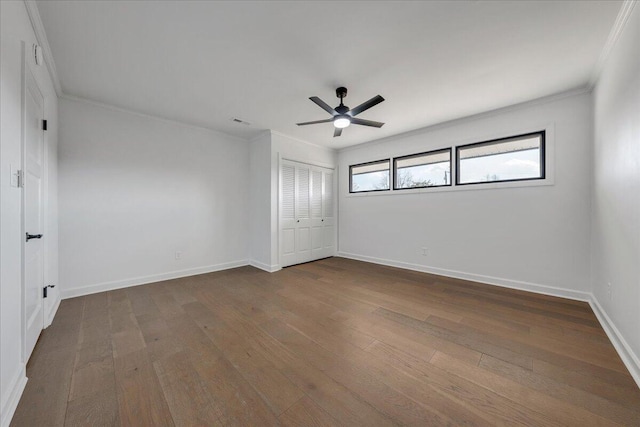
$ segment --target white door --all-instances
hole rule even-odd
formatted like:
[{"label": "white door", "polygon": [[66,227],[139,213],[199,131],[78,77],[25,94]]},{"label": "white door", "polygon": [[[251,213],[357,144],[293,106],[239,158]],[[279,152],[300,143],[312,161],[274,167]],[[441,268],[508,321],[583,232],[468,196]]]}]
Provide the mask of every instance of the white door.
[{"label": "white door", "polygon": [[323,227],[324,223],[323,216],[323,171],[317,168],[313,168],[311,172],[311,226],[312,250],[311,259],[318,259],[324,257],[323,244]]},{"label": "white door", "polygon": [[24,155],[23,205],[24,243],[23,290],[25,321],[25,361],[30,356],[43,327],[43,300],[44,272],[44,245],[43,241],[44,219],[43,193],[44,187],[44,136],[42,127],[44,114],[44,99],[29,68],[25,67],[24,109],[23,114]]},{"label": "white door", "polygon": [[323,216],[322,220],[323,226],[322,241],[323,249],[322,253],[324,257],[334,256],[336,249],[335,204],[334,199],[334,172],[326,169],[323,173]]},{"label": "white door", "polygon": [[297,252],[296,263],[302,263],[312,260],[311,252],[312,242],[310,212],[310,168],[306,165],[296,165],[296,176],[297,180],[296,195],[296,221],[297,243],[296,252]]},{"label": "white door", "polygon": [[280,218],[280,263],[282,267],[297,263],[296,244],[296,232],[297,228],[296,217],[296,169],[293,164],[283,163],[281,167],[280,176],[281,187],[280,190],[280,208],[279,212]]},{"label": "white door", "polygon": [[290,161],[282,161],[280,179],[280,265],[284,267],[295,264],[335,255],[335,226],[333,174],[331,170]]},{"label": "white door", "polygon": [[311,245],[310,194],[310,166],[284,161],[281,168],[280,211],[280,266],[286,266],[311,261]]}]

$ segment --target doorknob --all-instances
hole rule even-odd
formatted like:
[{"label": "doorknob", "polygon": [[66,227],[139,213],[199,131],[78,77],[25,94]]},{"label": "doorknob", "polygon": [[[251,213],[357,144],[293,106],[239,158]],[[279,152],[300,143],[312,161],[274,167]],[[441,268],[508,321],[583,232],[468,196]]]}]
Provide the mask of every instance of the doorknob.
[{"label": "doorknob", "polygon": [[41,239],[43,236],[43,234],[34,234],[36,235],[29,234],[27,231],[26,236],[26,242],[27,242],[32,239]]},{"label": "doorknob", "polygon": [[297,222],[299,223],[300,221],[298,218]]}]

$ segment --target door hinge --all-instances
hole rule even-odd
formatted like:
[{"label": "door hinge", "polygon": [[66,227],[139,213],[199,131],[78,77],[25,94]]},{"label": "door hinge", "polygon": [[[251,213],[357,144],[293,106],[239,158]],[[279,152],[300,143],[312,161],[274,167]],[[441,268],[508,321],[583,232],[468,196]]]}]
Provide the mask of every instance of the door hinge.
[{"label": "door hinge", "polygon": [[43,298],[47,298],[48,296],[48,288],[55,288],[55,285],[48,285],[43,288]]},{"label": "door hinge", "polygon": [[43,120],[42,122],[42,126],[44,131],[47,131],[47,120]]}]

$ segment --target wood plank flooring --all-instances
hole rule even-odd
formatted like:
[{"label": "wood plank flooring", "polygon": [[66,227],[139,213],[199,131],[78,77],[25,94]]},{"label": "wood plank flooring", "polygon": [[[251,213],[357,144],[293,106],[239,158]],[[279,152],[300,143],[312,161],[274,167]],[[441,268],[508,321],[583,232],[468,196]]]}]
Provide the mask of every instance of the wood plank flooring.
[{"label": "wood plank flooring", "polygon": [[27,368],[28,384],[13,420],[12,426],[217,426],[271,426],[502,425],[547,426],[640,425],[640,391],[623,364],[588,305],[584,303],[338,258],[332,258],[288,268],[272,274],[248,267],[107,292],[63,301],[52,326],[43,332]]}]

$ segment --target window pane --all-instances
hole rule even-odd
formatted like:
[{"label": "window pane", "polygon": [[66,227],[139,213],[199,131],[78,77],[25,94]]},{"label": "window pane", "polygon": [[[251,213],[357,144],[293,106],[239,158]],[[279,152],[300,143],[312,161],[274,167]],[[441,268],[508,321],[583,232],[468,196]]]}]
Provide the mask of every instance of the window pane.
[{"label": "window pane", "polygon": [[389,160],[382,161],[365,164],[350,166],[351,183],[350,192],[359,192],[372,191],[389,190]]},{"label": "window pane", "polygon": [[450,170],[451,151],[449,149],[398,158],[394,159],[395,171],[395,176],[394,189],[419,188],[437,186],[450,185],[451,181]]},{"label": "window pane", "polygon": [[457,149],[458,161],[458,184],[493,182],[544,178],[544,164],[542,159],[544,150],[544,132],[484,143],[468,145]]}]

